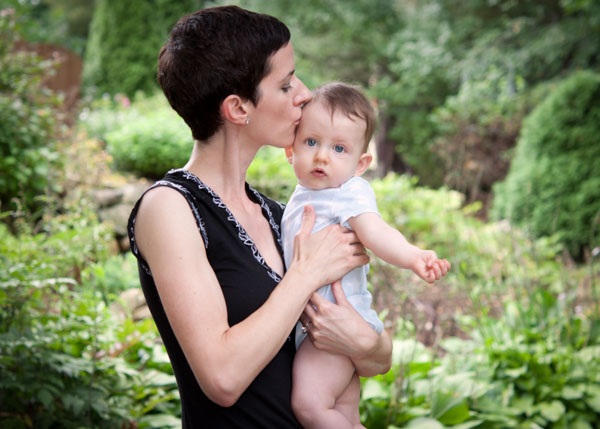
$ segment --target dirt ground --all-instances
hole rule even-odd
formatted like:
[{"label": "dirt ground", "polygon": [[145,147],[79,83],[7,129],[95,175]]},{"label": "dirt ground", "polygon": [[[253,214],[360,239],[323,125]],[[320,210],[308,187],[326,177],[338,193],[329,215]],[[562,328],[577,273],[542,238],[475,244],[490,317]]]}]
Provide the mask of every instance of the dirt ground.
[{"label": "dirt ground", "polygon": [[472,301],[466,292],[457,291],[442,280],[433,284],[428,284],[411,273],[405,272],[400,275],[397,268],[383,265],[377,267],[377,278],[372,280],[374,285],[373,302],[375,308],[378,313],[387,312],[385,319],[385,327],[393,334],[400,319],[408,320],[414,324],[416,338],[425,345],[429,347],[436,347],[442,338],[456,336],[463,338],[468,338],[467,334],[459,327],[458,318],[461,314],[468,314],[473,315],[476,311]]}]

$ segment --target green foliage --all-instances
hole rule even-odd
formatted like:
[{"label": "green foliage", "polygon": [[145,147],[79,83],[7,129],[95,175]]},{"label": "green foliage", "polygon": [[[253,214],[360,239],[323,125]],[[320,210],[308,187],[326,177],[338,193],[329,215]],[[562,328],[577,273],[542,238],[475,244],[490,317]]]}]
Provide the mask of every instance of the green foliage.
[{"label": "green foliage", "polygon": [[597,137],[600,130],[600,75],[589,72],[577,72],[567,79],[528,117],[524,125],[510,170],[505,182],[495,187],[494,215],[498,218],[505,218],[524,226],[536,236],[546,236],[556,234],[560,240],[574,256],[580,257],[585,246],[597,246],[600,242],[600,237],[597,233],[600,220],[600,149]]},{"label": "green foliage", "polygon": [[[513,302],[506,304],[502,317],[498,320],[488,318],[472,323],[476,328],[473,333],[474,338],[489,360],[490,375],[494,388],[472,405],[483,415],[490,413],[504,415],[505,419],[523,423],[535,423],[542,427],[591,427],[600,418],[600,387],[599,366],[600,348],[597,335],[600,320],[594,316],[589,317],[576,311],[574,297],[564,293],[556,296],[540,288],[521,300],[519,305]],[[500,424],[490,427],[507,427]]]},{"label": "green foliage", "polygon": [[[78,291],[78,279],[85,264],[106,253],[106,231],[85,214],[76,212],[72,215],[53,220],[46,228],[46,233],[31,235],[25,231],[14,237],[4,225],[0,225],[0,349],[0,419],[3,427],[21,428],[32,427],[112,427],[126,417],[129,408],[127,399],[128,377],[121,373],[117,362],[95,361],[94,356],[98,351],[97,335],[107,321],[102,318],[105,311],[101,301],[93,299],[93,291]],[[127,400],[119,402],[119,396]]]},{"label": "green foliage", "polygon": [[0,426],[8,428],[76,428],[153,427],[179,427],[179,404],[176,384],[164,349],[158,341],[155,325],[150,319],[137,322],[126,316],[118,320],[109,304],[117,299],[117,295],[131,286],[133,278],[137,276],[137,267],[131,256],[125,261],[120,257],[107,258],[110,233],[88,210],[84,200],[63,215],[49,220],[42,225],[43,233],[33,234],[24,223],[18,236],[13,235],[0,223]]},{"label": "green foliage", "polygon": [[473,427],[491,429],[537,427],[552,428],[572,427],[591,428],[600,416],[600,380],[598,376],[600,349],[596,333],[598,323],[574,312],[572,304],[564,295],[558,298],[541,289],[537,289],[528,300],[508,303],[499,319],[490,317],[466,318],[471,328],[472,339],[447,338],[440,343],[445,353],[439,357],[414,340],[414,327],[406,321],[402,324],[395,341],[392,370],[386,374],[362,380],[361,416],[364,426],[371,428],[440,428],[449,427],[465,429]]},{"label": "green foliage", "polygon": [[129,99],[121,95],[114,96],[114,101],[106,96],[90,110],[83,112],[80,116],[81,122],[89,134],[106,142],[108,152],[113,158],[115,168],[120,171],[129,172],[139,176],[156,179],[161,178],[169,169],[181,167],[188,161],[193,145],[193,139],[187,125],[171,108],[162,94],[158,93],[152,97],[139,97],[129,106]]},{"label": "green foliage", "polygon": [[52,65],[50,62],[41,62],[32,54],[13,51],[17,35],[12,13],[8,11],[0,15],[0,205],[4,210],[19,207],[26,212],[33,212],[41,206],[37,198],[45,193],[50,185],[55,170],[59,165],[59,160],[55,150],[54,129],[55,124],[54,109],[57,101],[50,92],[40,87],[40,81],[49,71]]},{"label": "green foliage", "polygon": [[169,30],[181,16],[199,9],[201,2],[197,0],[176,1],[168,0],[156,0],[151,2],[142,0],[124,2],[113,0],[96,0],[85,57],[84,72],[84,81],[86,85],[96,87],[99,92],[107,92],[111,94],[122,93],[132,96],[137,90],[149,93],[156,90],[156,68],[158,52],[166,40]]}]

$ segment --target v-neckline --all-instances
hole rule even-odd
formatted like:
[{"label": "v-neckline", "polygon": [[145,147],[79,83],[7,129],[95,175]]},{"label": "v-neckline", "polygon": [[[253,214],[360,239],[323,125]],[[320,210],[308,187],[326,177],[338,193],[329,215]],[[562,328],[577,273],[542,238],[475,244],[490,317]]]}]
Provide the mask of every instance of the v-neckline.
[{"label": "v-neckline", "polygon": [[[170,170],[167,174],[172,174],[181,173],[185,179],[191,180],[197,184],[199,188],[204,190],[213,197],[213,203],[227,213],[227,220],[233,224],[238,229],[238,239],[245,245],[249,247],[254,259],[258,261],[267,271],[268,275],[277,283],[281,280],[281,276],[269,266],[253,240],[242,225],[236,218],[218,194],[207,185],[197,176],[186,169],[181,168]],[[276,248],[283,260],[281,235],[279,226],[273,217],[270,209],[261,195],[245,181],[245,190],[248,197],[255,203],[260,205],[262,214],[269,223],[270,228],[275,240]]]}]

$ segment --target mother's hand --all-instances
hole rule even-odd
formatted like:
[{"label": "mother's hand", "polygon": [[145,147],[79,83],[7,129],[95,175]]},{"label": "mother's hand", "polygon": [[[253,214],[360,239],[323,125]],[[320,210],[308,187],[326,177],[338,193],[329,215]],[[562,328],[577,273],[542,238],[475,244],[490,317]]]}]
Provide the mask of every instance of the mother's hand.
[{"label": "mother's hand", "polygon": [[317,293],[313,294],[301,318],[302,325],[307,327],[307,332],[310,339],[318,349],[332,353],[346,355],[353,361],[359,375],[364,376],[370,376],[387,372],[391,365],[391,359],[392,343],[389,334],[385,331],[381,334],[377,334],[346,298],[340,280],[332,283],[332,291],[337,303],[330,302]]},{"label": "mother's hand", "polygon": [[314,209],[307,205],[304,209],[301,227],[294,240],[294,254],[291,266],[296,268],[301,267],[302,271],[314,281],[310,282],[315,286],[313,291],[322,286],[328,284],[341,277],[354,268],[368,263],[369,259],[364,248],[354,232],[335,224],[324,228],[311,235],[315,219]]}]

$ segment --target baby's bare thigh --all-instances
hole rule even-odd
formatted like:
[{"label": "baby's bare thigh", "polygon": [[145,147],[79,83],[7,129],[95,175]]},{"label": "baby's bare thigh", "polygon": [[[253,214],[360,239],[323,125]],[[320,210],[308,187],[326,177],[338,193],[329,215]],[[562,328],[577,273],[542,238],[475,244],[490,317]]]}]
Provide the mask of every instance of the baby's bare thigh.
[{"label": "baby's bare thigh", "polygon": [[345,356],[333,354],[317,349],[307,337],[302,343],[297,351],[294,362],[293,369],[293,390],[301,389],[306,394],[312,396],[314,400],[324,401],[328,403],[333,400],[335,402],[344,392],[352,379],[355,369],[350,359]]}]

